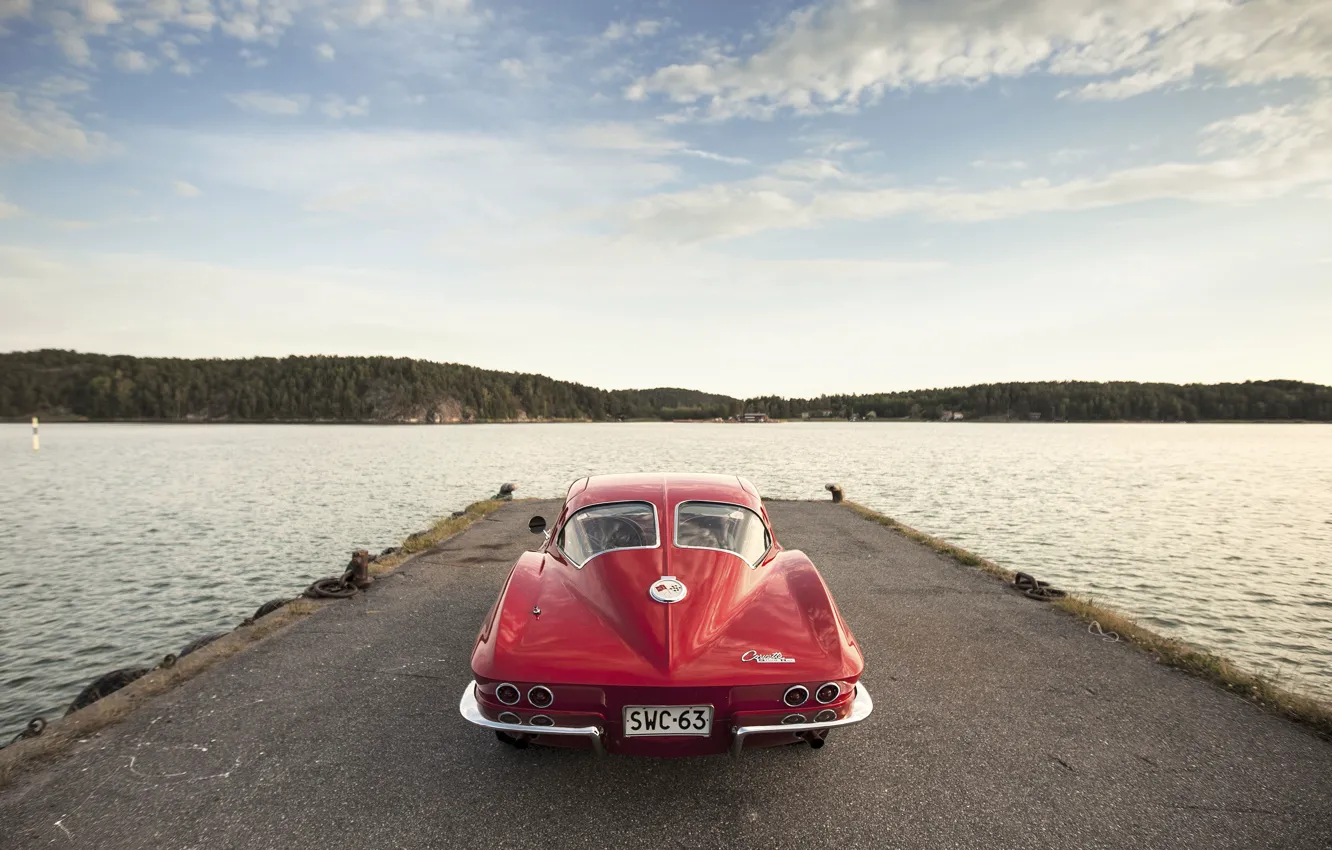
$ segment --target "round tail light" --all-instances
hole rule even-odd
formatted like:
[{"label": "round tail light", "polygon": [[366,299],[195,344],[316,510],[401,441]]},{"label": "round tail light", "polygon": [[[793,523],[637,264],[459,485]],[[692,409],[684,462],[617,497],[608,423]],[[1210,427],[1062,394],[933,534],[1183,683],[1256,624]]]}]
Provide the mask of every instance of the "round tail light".
[{"label": "round tail light", "polygon": [[805,717],[800,714],[789,714],[782,718],[781,724],[788,725],[805,722]]},{"label": "round tail light", "polygon": [[816,722],[827,722],[836,719],[836,711],[830,708],[819,711],[814,718]]},{"label": "round tail light", "polygon": [[517,703],[521,697],[521,692],[516,686],[509,683],[503,683],[496,687],[495,696],[501,702],[507,705],[512,705]]},{"label": "round tail light", "polygon": [[788,706],[793,707],[801,705],[808,701],[809,697],[809,692],[807,688],[802,685],[796,685],[791,687],[784,693],[783,702]]},{"label": "round tail light", "polygon": [[553,704],[554,697],[550,689],[544,686],[535,686],[528,691],[528,701],[534,706],[540,708],[546,708]]},{"label": "round tail light", "polygon": [[516,725],[521,724],[521,719],[516,713],[506,711],[500,713],[498,717],[499,721],[503,723],[512,724]]},{"label": "round tail light", "polygon": [[544,715],[534,715],[529,721],[532,726],[545,727],[550,727],[555,725],[553,720],[550,716]]},{"label": "round tail light", "polygon": [[841,692],[840,685],[836,682],[829,682],[819,686],[815,693],[816,700],[821,704],[827,704],[837,699]]}]

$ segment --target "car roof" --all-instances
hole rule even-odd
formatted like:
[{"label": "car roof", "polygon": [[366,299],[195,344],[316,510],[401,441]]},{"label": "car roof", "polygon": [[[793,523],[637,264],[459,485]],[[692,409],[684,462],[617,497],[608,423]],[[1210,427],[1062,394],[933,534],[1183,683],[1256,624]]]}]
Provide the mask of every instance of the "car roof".
[{"label": "car roof", "polygon": [[566,497],[566,510],[570,513],[590,505],[622,501],[644,501],[654,503],[660,512],[669,512],[682,501],[713,501],[737,504],[761,512],[761,500],[757,491],[749,481],[734,475],[694,473],[632,473],[593,476],[576,481],[570,488]]}]

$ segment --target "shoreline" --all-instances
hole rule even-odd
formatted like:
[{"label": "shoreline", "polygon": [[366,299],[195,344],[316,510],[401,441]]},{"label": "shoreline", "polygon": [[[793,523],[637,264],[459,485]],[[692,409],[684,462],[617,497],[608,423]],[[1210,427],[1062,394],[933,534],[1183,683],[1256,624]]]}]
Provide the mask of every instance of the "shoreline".
[{"label": "shoreline", "polygon": [[[221,637],[167,666],[160,666],[138,679],[79,710],[50,720],[40,735],[15,741],[0,749],[0,790],[5,789],[23,769],[56,758],[73,744],[122,721],[155,698],[173,690],[234,655],[253,647],[338,600],[298,597],[257,620],[243,622]],[[490,499],[473,502],[457,515],[442,517],[429,528],[409,535],[395,552],[370,563],[370,575],[376,578],[386,576],[397,568],[461,533],[504,505],[505,501]]]},{"label": "shoreline", "polygon": [[[1088,624],[1089,629],[1094,624],[1107,633],[1117,633],[1124,642],[1154,658],[1157,663],[1174,668],[1218,687],[1266,710],[1309,729],[1332,742],[1332,704],[1313,695],[1280,687],[1271,677],[1244,668],[1219,654],[1158,633],[1140,624],[1134,619],[1073,590],[1064,597],[1051,600],[1048,604]],[[920,531],[872,509],[848,500],[845,505],[866,520],[880,524],[965,566],[974,568],[1010,586],[1017,573],[994,562],[941,539]]]},{"label": "shoreline", "polygon": [[[970,419],[948,422],[932,419],[911,419],[889,418],[850,420],[837,418],[801,419],[774,419],[760,423],[731,422],[708,420],[629,419],[623,420],[557,419],[476,420],[468,422],[425,422],[401,420],[288,420],[172,419],[92,419],[80,417],[38,417],[42,424],[76,424],[91,425],[114,424],[207,426],[212,425],[275,425],[440,427],[482,425],[566,425],[573,424],[618,425],[641,424],[721,425],[826,424],[836,423],[866,425],[889,424],[952,425],[1021,425],[1028,426],[1069,425],[1332,425],[1332,420],[1285,419],[1279,420],[1229,419],[1182,421],[1120,419],[1116,420],[1033,420]],[[0,417],[0,424],[31,425],[31,417]]]}]

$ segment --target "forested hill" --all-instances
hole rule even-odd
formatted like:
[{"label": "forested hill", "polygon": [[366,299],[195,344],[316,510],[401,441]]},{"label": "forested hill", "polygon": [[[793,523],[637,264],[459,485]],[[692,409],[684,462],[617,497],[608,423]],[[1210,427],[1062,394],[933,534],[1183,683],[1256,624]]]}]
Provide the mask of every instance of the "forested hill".
[{"label": "forested hill", "polygon": [[1085,421],[1332,420],[1332,387],[1293,381],[1264,381],[1210,385],[1073,382],[1013,383],[866,395],[838,395],[807,399],[764,397],[744,400],[679,388],[608,391],[531,374],[491,371],[463,365],[384,357],[306,357],[194,360],[101,355],[47,350],[0,354],[0,418],[23,418],[33,415],[107,420],[440,422],[541,419],[707,419],[760,411],[776,418],[939,418],[948,410],[969,419],[1027,419]]}]

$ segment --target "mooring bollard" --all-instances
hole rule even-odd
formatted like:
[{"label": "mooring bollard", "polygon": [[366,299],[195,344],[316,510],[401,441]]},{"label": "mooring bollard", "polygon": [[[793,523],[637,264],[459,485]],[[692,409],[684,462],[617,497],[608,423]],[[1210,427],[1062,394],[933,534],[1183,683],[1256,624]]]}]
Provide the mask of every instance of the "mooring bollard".
[{"label": "mooring bollard", "polygon": [[834,503],[841,503],[843,500],[843,491],[839,484],[833,483],[829,483],[825,485],[825,489],[831,493],[832,501]]},{"label": "mooring bollard", "polygon": [[370,555],[368,550],[360,549],[354,551],[347,571],[351,573],[350,580],[357,588],[363,590],[375,581],[369,574]]}]

